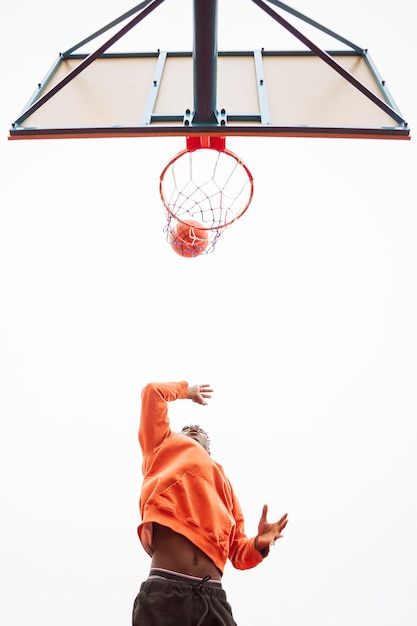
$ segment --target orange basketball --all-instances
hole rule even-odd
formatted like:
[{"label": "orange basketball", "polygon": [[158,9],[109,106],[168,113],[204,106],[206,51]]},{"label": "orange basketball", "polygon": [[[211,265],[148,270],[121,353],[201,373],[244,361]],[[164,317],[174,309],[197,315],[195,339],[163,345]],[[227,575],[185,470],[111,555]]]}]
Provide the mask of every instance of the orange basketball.
[{"label": "orange basketball", "polygon": [[202,228],[202,224],[198,221],[189,219],[186,223],[180,222],[177,223],[170,235],[169,240],[174,251],[181,256],[186,257],[193,257],[202,254],[205,250],[208,244],[208,231]]}]

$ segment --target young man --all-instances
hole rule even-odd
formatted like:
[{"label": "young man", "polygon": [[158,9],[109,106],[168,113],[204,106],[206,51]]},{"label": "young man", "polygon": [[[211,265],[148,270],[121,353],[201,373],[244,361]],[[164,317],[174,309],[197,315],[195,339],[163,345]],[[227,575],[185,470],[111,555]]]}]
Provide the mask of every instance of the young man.
[{"label": "young man", "polygon": [[209,385],[190,386],[184,382],[150,383],[143,389],[139,440],[143,455],[143,473],[144,477],[140,502],[142,521],[138,528],[138,534],[145,550],[152,557],[150,575],[142,584],[133,607],[133,626],[236,626],[231,609],[221,585],[221,579],[227,559],[238,569],[248,569],[257,565],[268,555],[270,546],[279,538],[287,523],[287,513],[276,523],[269,523],[266,518],[267,506],[263,507],[256,537],[248,538],[244,531],[244,518],[234,491],[221,466],[210,458],[208,434],[198,426],[184,427],[180,435],[171,431],[168,416],[168,402],[180,399],[189,399],[201,405],[207,405],[206,399],[211,397],[212,390]]}]

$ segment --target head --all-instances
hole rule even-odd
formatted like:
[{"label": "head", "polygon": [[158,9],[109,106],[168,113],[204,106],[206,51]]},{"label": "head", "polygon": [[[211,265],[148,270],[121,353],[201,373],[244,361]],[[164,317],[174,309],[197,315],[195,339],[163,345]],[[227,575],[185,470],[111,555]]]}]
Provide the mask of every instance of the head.
[{"label": "head", "polygon": [[210,440],[206,431],[205,431],[198,425],[189,425],[183,427],[181,433],[195,440],[210,454]]}]

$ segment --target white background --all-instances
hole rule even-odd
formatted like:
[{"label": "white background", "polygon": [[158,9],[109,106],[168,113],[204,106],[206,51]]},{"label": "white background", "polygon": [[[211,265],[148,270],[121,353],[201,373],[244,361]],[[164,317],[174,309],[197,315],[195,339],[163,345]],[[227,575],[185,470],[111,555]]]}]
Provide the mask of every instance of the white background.
[{"label": "white background", "polygon": [[[141,459],[136,437],[142,387],[150,380],[183,380],[211,383],[216,391],[208,408],[181,401],[170,406],[174,429],[195,420],[210,431],[213,457],[224,466],[241,500],[249,536],[255,534],[263,502],[269,503],[271,521],[288,511],[290,520],[284,537],[260,566],[244,573],[227,566],[223,582],[239,626],[411,626],[417,619],[416,467],[417,235],[416,141],[265,139],[229,139],[228,146],[245,160],[255,177],[255,199],[245,216],[222,236],[213,255],[187,260],[175,255],[163,236],[164,216],[158,193],[159,174],[170,157],[183,148],[184,139],[130,139],[9,142],[8,130],[58,54],[131,8],[133,3],[90,0],[57,3],[50,0],[3,2],[0,36],[1,53],[0,320],[1,511],[0,524],[1,625],[128,626],[133,599],[150,566],[136,536]],[[292,6],[368,50],[413,131],[416,126],[416,11],[414,2],[298,0]],[[220,0],[219,49],[280,48],[281,28],[249,1]],[[192,2],[168,0],[142,23],[139,44],[132,35],[126,49],[192,49]]]}]

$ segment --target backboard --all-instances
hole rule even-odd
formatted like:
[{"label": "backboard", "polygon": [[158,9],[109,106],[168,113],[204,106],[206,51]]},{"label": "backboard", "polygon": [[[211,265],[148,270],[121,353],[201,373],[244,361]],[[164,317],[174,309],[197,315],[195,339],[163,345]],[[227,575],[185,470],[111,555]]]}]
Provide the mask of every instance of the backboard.
[{"label": "backboard", "polygon": [[[165,0],[147,0],[104,28],[60,55],[10,129],[9,139],[23,139],[144,136],[261,136],[348,137],[391,139],[409,139],[409,129],[372,60],[368,52],[277,0],[251,0],[303,44],[303,50],[260,50],[218,51],[216,34],[217,0],[194,0],[195,27],[194,48],[190,51],[112,52],[111,47]],[[343,49],[322,50],[283,17],[271,4],[322,30],[343,44]],[[130,22],[92,53],[79,53],[80,48],[131,16]]]}]

